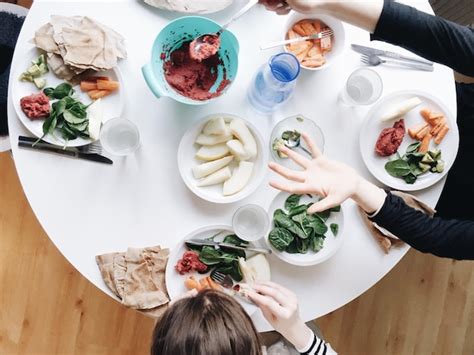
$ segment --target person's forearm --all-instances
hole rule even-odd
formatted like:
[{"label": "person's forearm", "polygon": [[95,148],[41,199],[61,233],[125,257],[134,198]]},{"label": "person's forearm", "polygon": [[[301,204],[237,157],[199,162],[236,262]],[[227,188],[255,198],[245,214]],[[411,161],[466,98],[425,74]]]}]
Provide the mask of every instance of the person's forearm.
[{"label": "person's forearm", "polygon": [[371,220],[387,230],[419,251],[427,253],[431,253],[438,256],[459,259],[474,260],[474,222],[470,221],[446,220],[438,217],[433,218],[415,209],[408,206],[400,197],[388,194],[381,210]]},{"label": "person's forearm", "polygon": [[359,1],[361,0],[348,0],[346,1],[328,1],[326,5],[326,11],[333,16],[341,20],[366,30],[373,34],[376,27],[383,9],[384,0]]}]

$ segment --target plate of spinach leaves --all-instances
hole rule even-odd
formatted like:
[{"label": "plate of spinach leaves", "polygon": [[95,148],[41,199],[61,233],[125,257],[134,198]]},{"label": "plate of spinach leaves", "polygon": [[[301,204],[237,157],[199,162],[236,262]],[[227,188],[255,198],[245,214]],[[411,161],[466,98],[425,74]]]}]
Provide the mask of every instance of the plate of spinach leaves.
[{"label": "plate of spinach leaves", "polygon": [[[242,240],[236,236],[231,226],[220,225],[204,227],[194,231],[181,240],[175,247],[171,249],[166,269],[166,283],[169,296],[171,300],[178,298],[179,296],[188,291],[184,282],[189,276],[194,276],[198,279],[207,276],[216,271],[230,276],[235,283],[243,282],[243,275],[239,265],[238,258],[242,257],[246,258],[252,255],[246,255],[245,251],[223,248],[217,248],[209,246],[195,246],[187,245],[186,241],[190,239],[195,239],[210,240],[245,247],[249,245],[258,247],[257,243],[250,243]],[[178,273],[175,267],[183,256],[186,251],[191,251],[196,252],[199,256],[199,260],[207,266],[207,270],[200,273],[193,271],[183,274]],[[240,297],[236,297],[237,300],[250,316],[257,310],[257,306],[244,300]]]},{"label": "plate of spinach leaves", "polygon": [[326,211],[310,215],[306,212],[310,206],[320,198],[310,195],[291,195],[281,191],[270,204],[269,213],[273,220],[273,226],[266,239],[267,244],[272,248],[276,256],[288,263],[300,266],[311,266],[325,261],[335,254],[342,244],[343,240],[343,214],[342,207],[338,206]]}]

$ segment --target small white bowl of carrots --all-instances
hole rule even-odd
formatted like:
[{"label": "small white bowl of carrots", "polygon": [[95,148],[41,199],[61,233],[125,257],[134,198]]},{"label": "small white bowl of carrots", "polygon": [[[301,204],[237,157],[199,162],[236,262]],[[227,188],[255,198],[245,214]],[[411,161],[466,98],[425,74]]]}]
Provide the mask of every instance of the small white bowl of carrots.
[{"label": "small white bowl of carrots", "polygon": [[338,57],[344,52],[345,44],[345,32],[344,27],[341,21],[330,16],[326,15],[307,15],[296,13],[292,13],[289,17],[287,24],[285,28],[284,39],[290,39],[307,36],[324,31],[329,29],[333,31],[332,36],[324,37],[323,39],[307,40],[298,42],[284,46],[284,50],[295,55],[298,59],[302,68],[313,71],[322,70],[326,68]]}]

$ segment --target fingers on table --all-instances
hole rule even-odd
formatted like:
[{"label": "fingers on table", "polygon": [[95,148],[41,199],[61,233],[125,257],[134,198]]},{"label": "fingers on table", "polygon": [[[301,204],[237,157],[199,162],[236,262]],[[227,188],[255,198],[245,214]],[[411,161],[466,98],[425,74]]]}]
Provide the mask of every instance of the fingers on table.
[{"label": "fingers on table", "polygon": [[307,133],[303,132],[302,135],[303,138],[311,152],[313,156],[313,158],[317,158],[321,156],[322,154],[318,147],[317,146],[316,142],[311,138],[309,137]]},{"label": "fingers on table", "polygon": [[304,182],[305,180],[305,176],[303,172],[299,171],[292,170],[282,166],[282,165],[272,162],[269,163],[269,168],[280,175],[286,178],[287,179],[292,180],[298,182]]},{"label": "fingers on table", "polygon": [[310,160],[303,156],[284,146],[280,148],[280,151],[285,154],[292,160],[299,165],[304,168],[306,168],[311,164]]},{"label": "fingers on table", "polygon": [[280,304],[286,307],[295,306],[297,303],[297,299],[296,295],[289,290],[280,285],[270,281],[266,282],[258,282],[253,285],[253,288],[259,293],[263,295],[269,296],[273,298]]}]

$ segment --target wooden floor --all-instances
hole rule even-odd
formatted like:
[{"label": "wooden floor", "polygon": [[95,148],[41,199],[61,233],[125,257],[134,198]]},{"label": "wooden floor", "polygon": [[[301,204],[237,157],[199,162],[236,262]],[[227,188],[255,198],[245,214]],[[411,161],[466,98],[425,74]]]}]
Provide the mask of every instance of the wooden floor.
[{"label": "wooden floor", "polygon": [[[153,324],[151,320],[134,311],[126,309],[96,288],[80,275],[62,256],[50,241],[36,219],[25,198],[10,156],[6,153],[0,153],[0,354],[147,354]],[[445,260],[411,251],[394,270],[372,289],[343,308],[317,321],[325,336],[341,354],[371,355],[388,354],[474,354],[474,263]]]}]

